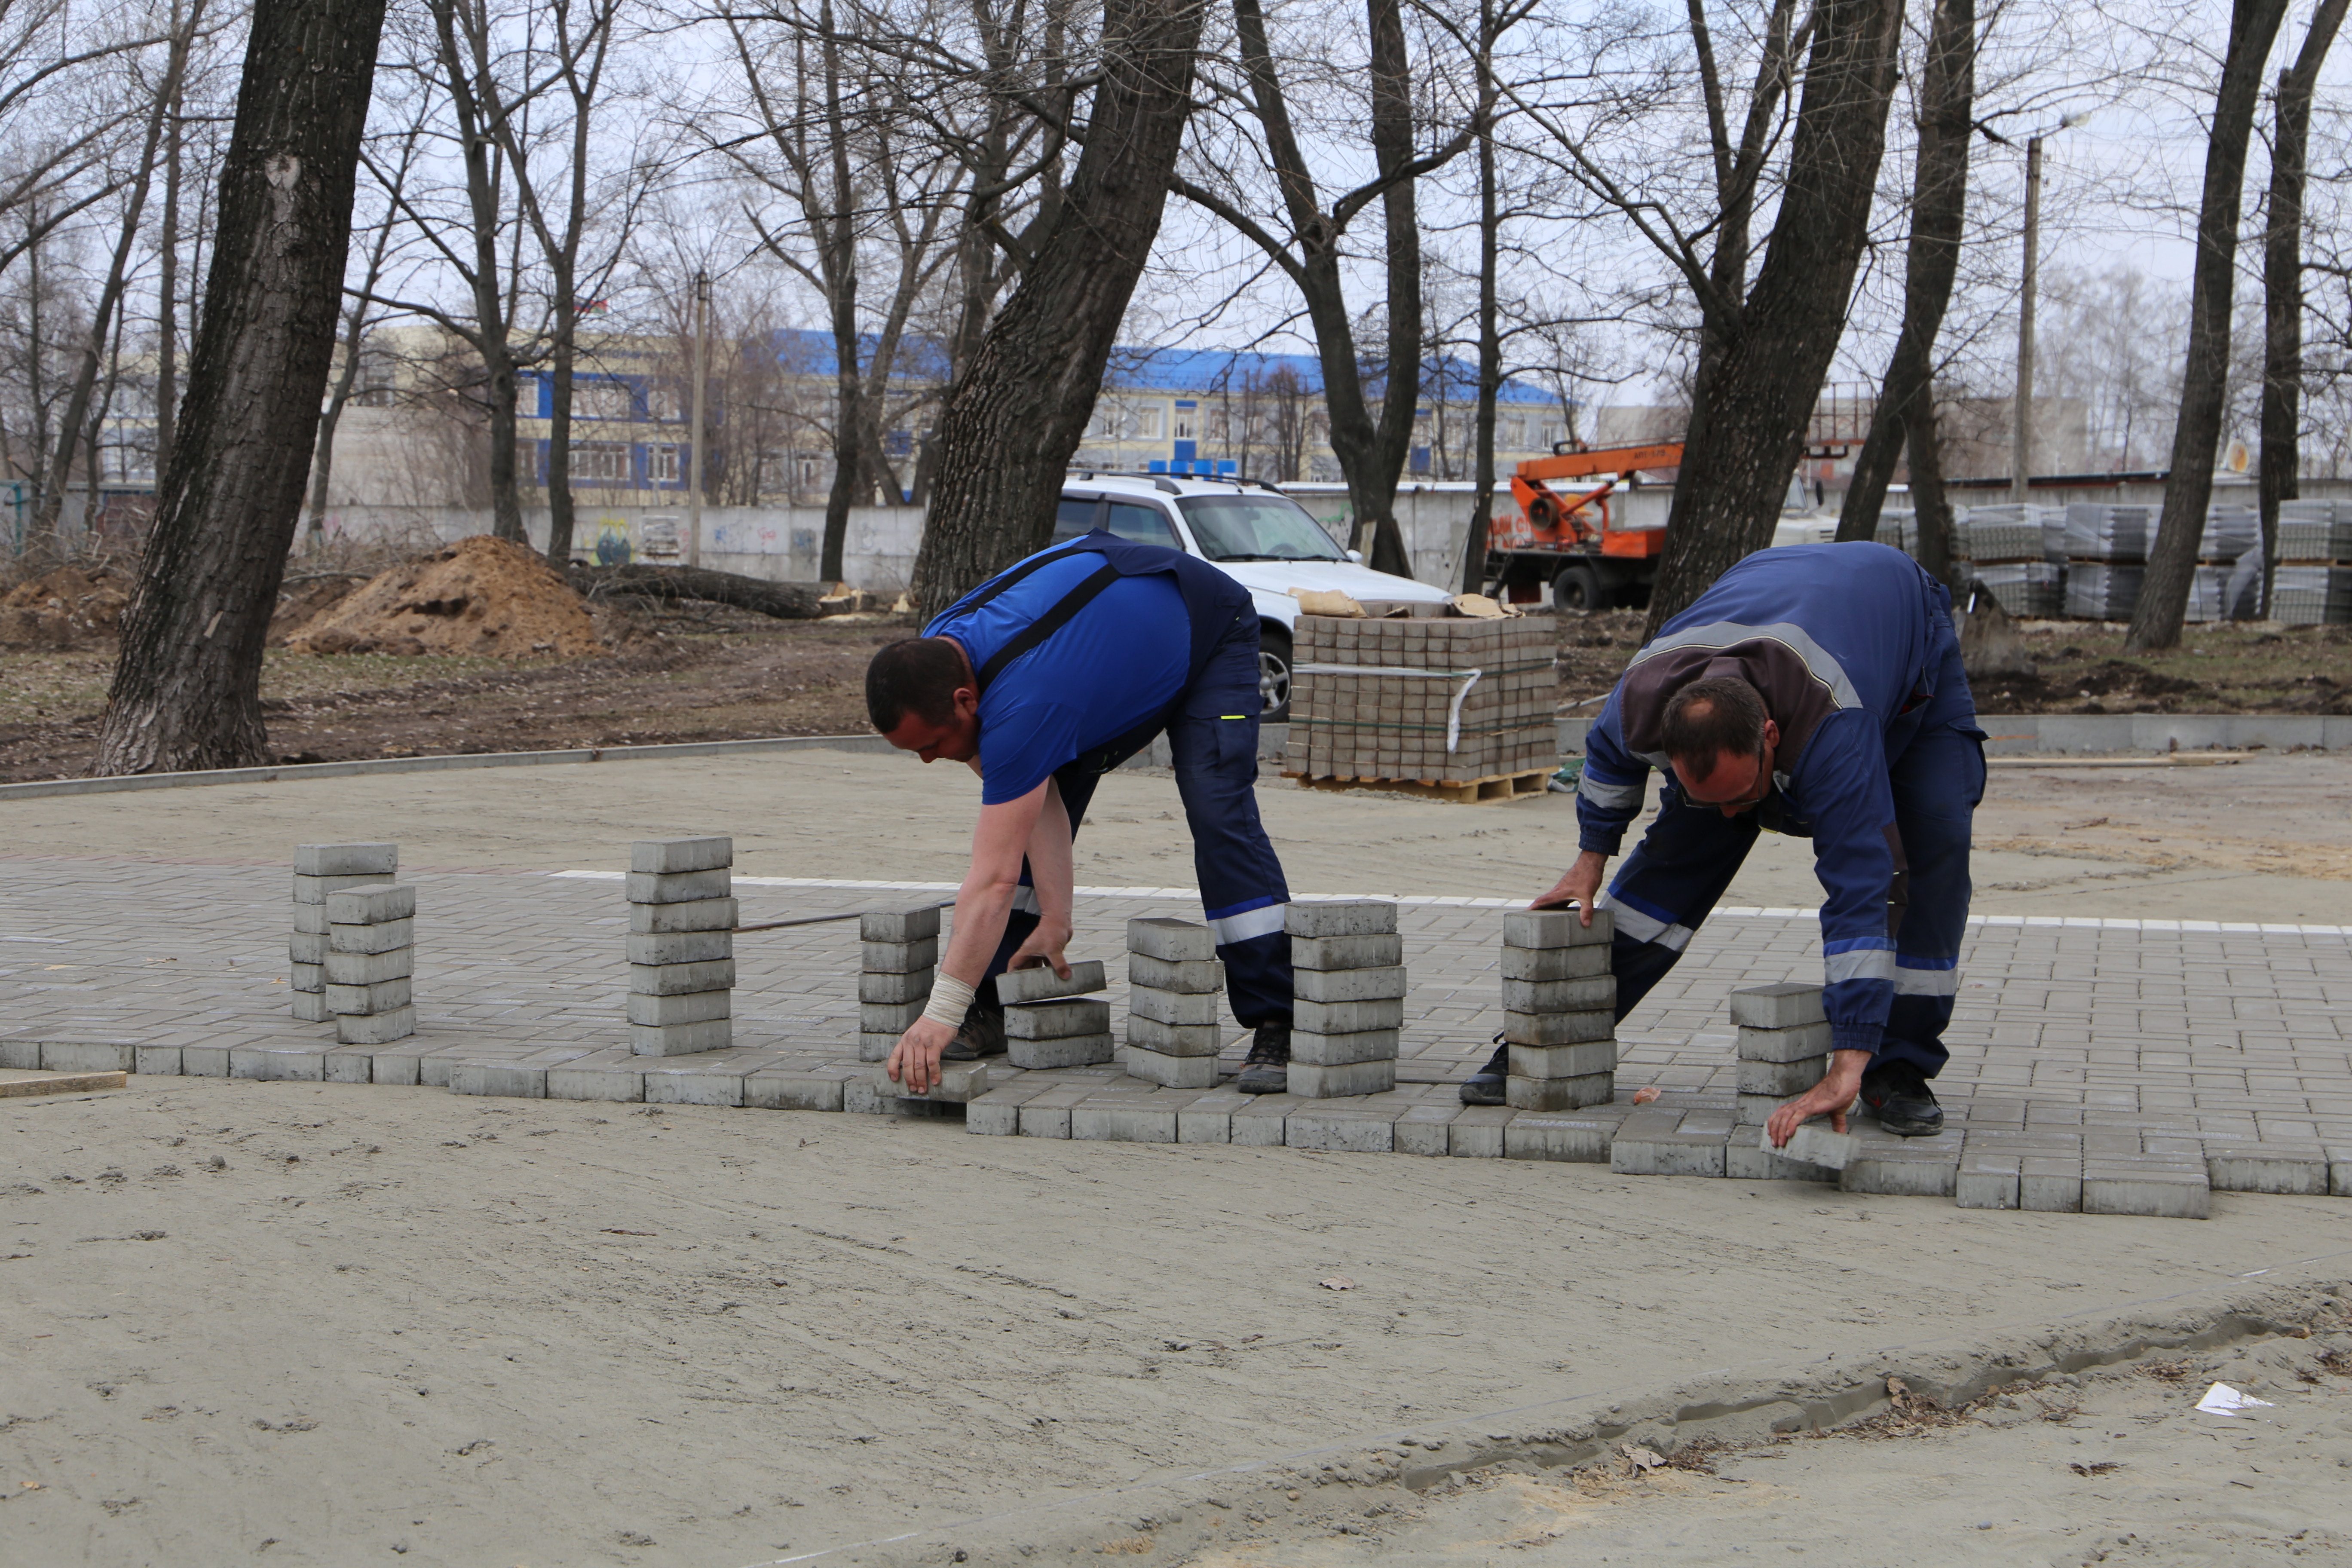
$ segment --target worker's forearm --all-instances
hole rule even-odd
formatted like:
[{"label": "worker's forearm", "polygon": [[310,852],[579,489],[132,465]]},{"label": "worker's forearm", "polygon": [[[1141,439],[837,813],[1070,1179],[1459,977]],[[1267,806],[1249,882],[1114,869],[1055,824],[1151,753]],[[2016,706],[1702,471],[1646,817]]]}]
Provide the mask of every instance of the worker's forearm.
[{"label": "worker's forearm", "polygon": [[975,871],[964,883],[955,902],[950,946],[940,964],[942,972],[970,985],[979,985],[1002,941],[1019,884],[1017,879],[985,875]]},{"label": "worker's forearm", "polygon": [[1071,826],[1059,795],[1057,785],[1049,779],[1046,795],[1027,845],[1027,860],[1041,918],[1045,923],[1067,927],[1074,915],[1074,858]]}]

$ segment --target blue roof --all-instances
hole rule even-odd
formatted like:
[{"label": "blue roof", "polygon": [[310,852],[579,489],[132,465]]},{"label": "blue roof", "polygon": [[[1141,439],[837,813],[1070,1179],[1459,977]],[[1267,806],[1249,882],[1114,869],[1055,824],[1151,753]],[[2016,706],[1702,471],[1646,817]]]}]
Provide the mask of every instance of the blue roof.
[{"label": "blue roof", "polygon": [[[1287,372],[1305,391],[1319,395],[1323,388],[1320,362],[1315,355],[1212,349],[1188,350],[1123,344],[1114,348],[1105,379],[1106,388],[1177,394],[1217,394]],[[780,362],[801,373],[829,377],[835,369],[832,333],[808,329],[781,329],[772,334]],[[942,380],[948,369],[940,347],[933,340],[910,336],[901,340],[894,378]],[[1431,361],[1423,375],[1423,395],[1429,395],[1442,381],[1454,401],[1466,400],[1475,392],[1476,366],[1452,355]],[[1554,395],[1529,383],[1507,379],[1497,395],[1502,404],[1551,407],[1559,405]],[[1381,379],[1377,370],[1367,367],[1367,392],[1377,396]],[[877,340],[870,333],[861,339],[861,353],[870,353]]]}]

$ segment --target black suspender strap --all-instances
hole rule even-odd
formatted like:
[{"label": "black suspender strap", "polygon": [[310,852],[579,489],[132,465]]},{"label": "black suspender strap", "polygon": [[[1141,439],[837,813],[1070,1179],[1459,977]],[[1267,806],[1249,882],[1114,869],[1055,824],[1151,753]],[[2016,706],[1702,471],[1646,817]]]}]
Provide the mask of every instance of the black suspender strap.
[{"label": "black suspender strap", "polygon": [[1063,549],[1038,553],[995,577],[950,608],[949,614],[966,613],[982,607],[1035,571],[1086,550],[1085,538],[1081,537]]},{"label": "black suspender strap", "polygon": [[[976,681],[982,692],[999,671],[1014,659],[1043,643],[1066,624],[1121,575],[1116,566],[1107,563],[1073,588],[1057,604],[1001,647],[976,673]],[[1000,578],[999,585],[1011,585]]]}]

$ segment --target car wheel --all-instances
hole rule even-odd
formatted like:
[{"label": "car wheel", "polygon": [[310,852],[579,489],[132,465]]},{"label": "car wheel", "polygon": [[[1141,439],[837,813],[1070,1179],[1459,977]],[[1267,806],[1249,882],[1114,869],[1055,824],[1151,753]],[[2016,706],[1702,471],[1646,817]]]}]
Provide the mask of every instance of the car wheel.
[{"label": "car wheel", "polygon": [[1292,682],[1292,637],[1287,631],[1271,625],[1262,627],[1259,663],[1262,702],[1261,723],[1280,723],[1288,721]]},{"label": "car wheel", "polygon": [[1609,608],[1608,595],[1596,573],[1589,566],[1572,565],[1562,570],[1554,581],[1553,601],[1556,609],[1563,613],[1589,614]]}]

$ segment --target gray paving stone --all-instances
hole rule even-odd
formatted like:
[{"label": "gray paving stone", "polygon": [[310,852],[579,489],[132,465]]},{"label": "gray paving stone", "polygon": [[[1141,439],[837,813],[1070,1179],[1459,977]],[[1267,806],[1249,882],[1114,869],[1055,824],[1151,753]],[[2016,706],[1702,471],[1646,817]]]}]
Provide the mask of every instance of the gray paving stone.
[{"label": "gray paving stone", "polygon": [[1832,1027],[1824,1021],[1776,1029],[1741,1026],[1737,1034],[1737,1055],[1742,1062],[1787,1063],[1824,1057],[1832,1048]]},{"label": "gray paving stone", "polygon": [[535,1099],[547,1099],[547,1068],[507,1061],[456,1061],[450,1067],[448,1087],[452,1093]]},{"label": "gray paving stone", "polygon": [[290,934],[289,949],[289,963],[323,967],[327,952],[327,938],[325,933],[308,933],[297,931]]},{"label": "gray paving stone", "polygon": [[709,1020],[653,1025],[628,1023],[626,1032],[631,1054],[642,1058],[673,1058],[728,1049],[734,1044],[733,1020],[726,1016]]},{"label": "gray paving stone", "polygon": [[628,1024],[651,1026],[693,1024],[731,1017],[733,992],[723,990],[656,996],[630,994],[626,998],[625,1017]]},{"label": "gray paving stone", "polygon": [[[413,1000],[412,981],[404,974],[368,983],[340,984],[331,975],[323,994],[330,1011],[338,1016],[371,1016],[389,1013],[408,1007]],[[344,1043],[369,1043],[362,1040]]]},{"label": "gray paving stone", "polygon": [[1465,1108],[1457,1104],[1426,1103],[1408,1107],[1395,1119],[1393,1140],[1394,1152],[1426,1157],[1446,1157],[1450,1152],[1450,1128]]},{"label": "gray paving stone", "polygon": [[904,1032],[871,1032],[860,1031],[857,1036],[857,1056],[860,1062],[866,1063],[886,1062],[902,1037]]},{"label": "gray paving stone", "polygon": [[678,994],[730,988],[736,984],[737,972],[733,959],[709,962],[627,965],[628,989],[635,994],[655,995]]},{"label": "gray paving stone", "polygon": [[1958,1207],[2012,1211],[2021,1206],[2021,1172],[2023,1156],[2016,1153],[1978,1152],[1964,1149],[1955,1184],[1955,1203]]},{"label": "gray paving stone", "polygon": [[1882,1194],[1952,1197],[1955,1192],[1962,1146],[1960,1133],[1949,1130],[1934,1137],[1905,1140],[1876,1132],[1860,1139],[1857,1150],[1842,1173],[1842,1186],[1848,1192]]},{"label": "gray paving stone", "polygon": [[1588,1111],[1549,1113],[1513,1111],[1504,1128],[1504,1154],[1506,1158],[1608,1164],[1612,1159],[1611,1150],[1623,1119]]},{"label": "gray paving stone", "polygon": [[1041,1103],[1033,1100],[1019,1107],[1018,1128],[1020,1136],[1067,1139],[1071,1136],[1071,1114],[1073,1107],[1067,1103]]},{"label": "gray paving stone", "polygon": [[[1036,1041],[1106,1034],[1111,1028],[1109,1002],[1087,995],[1009,1005],[1003,1010],[1007,1039]],[[910,1016],[898,1028],[909,1026],[914,1019]]]},{"label": "gray paving stone", "polygon": [[733,958],[732,931],[720,930],[662,933],[628,933],[625,938],[625,954],[631,965],[667,965],[725,961]]},{"label": "gray paving stone", "polygon": [[1291,945],[1294,972],[1307,971],[1318,972],[1389,967],[1402,963],[1402,937],[1394,931],[1348,936],[1316,937],[1292,936]]},{"label": "gray paving stone", "polygon": [[[414,948],[416,924],[412,917],[369,923],[347,923],[330,921],[320,943],[321,952],[349,954],[385,954]],[[296,931],[298,945],[306,933]],[[304,961],[297,953],[296,962]]]},{"label": "gray paving stone", "polygon": [[1771,1116],[1786,1100],[1786,1096],[1742,1093],[1736,1096],[1735,1110],[1738,1122],[1744,1126],[1762,1127],[1768,1123]]},{"label": "gray paving stone", "polygon": [[938,951],[937,939],[924,939],[919,941],[902,943],[868,942],[861,943],[861,970],[870,973],[893,973],[929,972],[936,968]]},{"label": "gray paving stone", "polygon": [[1605,1010],[1613,1019],[1618,989],[1613,976],[1604,975],[1591,978],[1536,981],[1504,978],[1501,984],[1502,1005],[1507,1011],[1531,1013],[1578,1013]]},{"label": "gray paving stone", "polygon": [[996,976],[995,988],[997,999],[1010,1009],[1013,1005],[1068,997],[1079,997],[1103,991],[1108,986],[1104,964],[1099,959],[1072,962],[1068,979],[1058,977],[1050,966],[1041,964],[1031,968],[1006,972]]},{"label": "gray paving stone", "polygon": [[1247,1147],[1282,1147],[1286,1142],[1285,1125],[1288,1112],[1305,1103],[1300,1096],[1288,1094],[1244,1096],[1245,1103],[1232,1110],[1230,1142]]},{"label": "gray paving stone", "polygon": [[[1517,1113],[1506,1107],[1461,1107],[1447,1126],[1447,1154],[1452,1157],[1500,1159],[1506,1155],[1506,1131]],[[1526,1154],[1522,1158],[1551,1158],[1547,1154]]]},{"label": "gray paving stone", "polygon": [[628,872],[624,882],[627,901],[643,904],[679,903],[729,897],[731,893],[731,872],[724,868],[687,872],[670,873]]},{"label": "gray paving stone", "polygon": [[1741,1095],[1763,1095],[1783,1100],[1801,1095],[1819,1084],[1826,1071],[1827,1057],[1816,1057],[1790,1062],[1740,1060],[1737,1065],[1736,1089]]},{"label": "gray paving stone", "polygon": [[229,1047],[224,1046],[183,1046],[182,1052],[182,1075],[194,1077],[226,1078],[229,1076]]},{"label": "gray paving stone", "polygon": [[871,910],[860,913],[860,939],[865,945],[929,943],[940,934],[941,911],[936,905],[919,905],[890,910]]},{"label": "gray paving stone", "polygon": [[1112,1141],[1131,1142],[1171,1143],[1176,1142],[1178,1106],[1173,1100],[1161,1101],[1158,1096],[1135,1095],[1082,1101],[1070,1110],[1070,1138],[1078,1141]]},{"label": "gray paving stone", "polygon": [[1301,1062],[1297,1058],[1294,1035],[1294,1057],[1287,1072],[1288,1093],[1299,1100],[1324,1100],[1387,1092],[1396,1087],[1396,1064],[1393,1058],[1326,1066]]},{"label": "gray paving stone", "polygon": [[1809,1181],[1834,1184],[1841,1174],[1837,1169],[1789,1157],[1759,1142],[1752,1143],[1742,1135],[1730,1138],[1725,1146],[1725,1174],[1728,1179]]},{"label": "gray paving stone", "polygon": [[1507,945],[1501,948],[1500,974],[1503,980],[1543,984],[1594,978],[1610,975],[1611,950],[1606,944],[1535,950]]},{"label": "gray paving stone", "polygon": [[317,903],[296,903],[291,906],[291,929],[294,932],[324,936],[328,928],[325,907],[322,900]]},{"label": "gray paving stone", "polygon": [[293,870],[299,876],[370,876],[387,879],[397,872],[397,845],[389,843],[298,844],[294,853]]},{"label": "gray paving stone", "polygon": [[129,1072],[136,1070],[136,1045],[129,1042],[47,1041],[39,1043],[37,1068],[53,1072]]},{"label": "gray paving stone", "polygon": [[1219,1079],[1219,1066],[1214,1054],[1164,1055],[1138,1045],[1130,1038],[1130,1045],[1121,1059],[1127,1074],[1163,1088],[1202,1089],[1213,1088]]},{"label": "gray paving stone", "polygon": [[989,1065],[985,1062],[943,1062],[939,1065],[937,1079],[931,1087],[920,1094],[909,1092],[903,1083],[890,1079],[886,1068],[876,1068],[867,1077],[877,1095],[910,1100],[926,1100],[937,1103],[966,1103],[989,1092],[991,1082]]},{"label": "gray paving stone", "polygon": [[643,874],[673,874],[701,872],[732,867],[734,844],[730,837],[706,837],[635,841],[631,847],[630,872]]},{"label": "gray paving stone", "polygon": [[[331,1006],[335,1005],[331,994],[338,987],[373,986],[397,982],[404,988],[415,971],[415,948],[404,946],[389,951],[360,952],[330,950],[322,965]],[[338,1011],[362,1011],[373,1008],[334,1008]]]},{"label": "gray paving stone", "polygon": [[[862,1035],[887,1035],[895,1039],[924,1016],[928,998],[919,997],[900,1003],[860,1003],[858,1008],[858,1028]],[[1007,1020],[1010,1025],[1012,1016],[1008,1012]]]},{"label": "gray paving stone", "polygon": [[1608,908],[1592,911],[1590,926],[1585,924],[1581,913],[1575,910],[1514,910],[1504,915],[1502,941],[1506,946],[1526,949],[1554,949],[1589,945],[1609,946],[1613,938],[1613,914]]},{"label": "gray paving stone", "polygon": [[1342,1005],[1352,1003],[1396,1002],[1402,1009],[1401,1000],[1408,994],[1407,970],[1401,965],[1360,968],[1294,971],[1294,998],[1300,1002],[1324,1005]]},{"label": "gray paving stone", "polygon": [[371,1047],[339,1047],[322,1054],[322,1078],[325,1082],[352,1084],[369,1084],[373,1082],[373,1053]]},{"label": "gray paving stone", "polygon": [[721,931],[731,931],[740,922],[739,902],[732,896],[656,904],[635,903],[627,904],[626,929],[631,935],[651,935]]},{"label": "gray paving stone", "polygon": [[861,1004],[880,1005],[920,1004],[927,1002],[932,986],[933,971],[928,969],[901,973],[861,972],[858,981],[858,999]]},{"label": "gray paving stone", "polygon": [[1290,1037],[1292,1063],[1318,1068],[1341,1068],[1361,1063],[1397,1060],[1400,1047],[1400,1030],[1393,1028],[1376,1028],[1333,1033],[1295,1028]]},{"label": "gray paving stone", "polygon": [[1615,1074],[1611,1070],[1577,1076],[1541,1079],[1512,1075],[1506,1079],[1506,1107],[1529,1111],[1554,1111],[1571,1110],[1611,1102],[1615,1097]]},{"label": "gray paving stone", "polygon": [[1838,1133],[1826,1121],[1806,1121],[1797,1128],[1780,1152],[1787,1158],[1833,1171],[1842,1171],[1860,1150],[1860,1142],[1853,1133]]},{"label": "gray paving stone", "polygon": [[1334,1036],[1353,1035],[1370,1031],[1395,1031],[1402,1026],[1405,1007],[1402,998],[1337,1002],[1320,1002],[1303,999],[1294,999],[1293,1026],[1295,1033]]},{"label": "gray paving stone", "polygon": [[336,1041],[344,1045],[382,1045],[408,1037],[415,1032],[415,1014],[412,1005],[372,1015],[339,1014],[335,1016]]},{"label": "gray paving stone", "polygon": [[1130,954],[1128,963],[1129,986],[1145,987],[1161,991],[1198,994],[1221,993],[1224,985],[1223,967],[1220,960],[1164,962],[1141,954]]},{"label": "gray paving stone", "polygon": [[2082,1209],[2084,1165],[2079,1156],[2023,1154],[2020,1156],[2020,1208],[2029,1212],[2078,1213]]},{"label": "gray paving stone", "polygon": [[263,1081],[322,1081],[325,1047],[271,1049],[250,1047],[232,1047],[229,1052],[229,1078]]},{"label": "gray paving stone", "polygon": [[1247,1106],[1254,1098],[1228,1089],[1205,1092],[1178,1110],[1178,1142],[1181,1143],[1203,1143],[1224,1144],[1232,1142],[1232,1123],[1234,1112]]},{"label": "gray paving stone", "polygon": [[1132,985],[1129,993],[1129,1018],[1140,1017],[1169,1026],[1192,1027],[1221,1026],[1223,1020],[1222,994],[1215,992],[1194,994],[1170,992],[1146,986]]},{"label": "gray paving stone", "polygon": [[1731,1021],[1737,1026],[1777,1030],[1825,1021],[1821,986],[1794,983],[1782,983],[1733,990],[1729,999]]},{"label": "gray paving stone", "polygon": [[1293,1149],[1332,1152],[1390,1153],[1394,1152],[1397,1112],[1380,1113],[1360,1110],[1303,1107],[1291,1112],[1286,1119],[1286,1143]]},{"label": "gray paving stone", "polygon": [[1127,1040],[1129,1047],[1171,1057],[1215,1058],[1222,1047],[1223,1030],[1217,1024],[1171,1025],[1145,1016],[1131,1014],[1127,1025]]},{"label": "gray paving stone", "polygon": [[843,1105],[845,1074],[840,1069],[813,1070],[772,1068],[744,1075],[741,1104],[748,1109],[819,1111],[841,1111]]},{"label": "gray paving stone", "polygon": [[[378,925],[413,920],[416,906],[415,885],[378,882],[328,889],[325,900],[331,940],[337,925]],[[342,879],[326,878],[320,881],[339,881]]]},{"label": "gray paving stone", "polygon": [[[2206,1144],[2205,1149],[2209,1182],[2212,1190],[2326,1196],[2329,1188],[2329,1161],[2321,1146],[2256,1142],[2237,1145]],[[2150,1152],[2168,1152],[2151,1148]]]},{"label": "gray paving stone", "polygon": [[1616,1025],[1613,1010],[1533,1013],[1505,1011],[1502,1030],[1506,1043],[1544,1047],[1573,1045],[1614,1038]]},{"label": "gray paving stone", "polygon": [[877,1115],[907,1119],[937,1117],[959,1108],[920,1100],[882,1095],[877,1091],[871,1077],[858,1077],[845,1081],[843,1110],[848,1115]]},{"label": "gray paving stone", "polygon": [[290,964],[289,987],[297,993],[322,994],[325,984],[323,963],[316,965],[297,963]]},{"label": "gray paving stone", "polygon": [[2331,1196],[2352,1197],[2352,1140],[2344,1143],[2328,1147]]},{"label": "gray paving stone", "polygon": [[1294,901],[1285,907],[1285,931],[1294,938],[1331,938],[1396,933],[1398,927],[1397,904],[1387,900]]},{"label": "gray paving stone", "polygon": [[1111,1034],[1106,1033],[1065,1037],[1048,1039],[1007,1038],[1007,1055],[1012,1065],[1026,1069],[1052,1069],[1108,1063],[1115,1059],[1117,1046]]},{"label": "gray paving stone", "polygon": [[2210,1216],[2210,1181],[2203,1168],[2162,1157],[2138,1156],[2086,1156],[2083,1164],[2082,1213],[2202,1219]]},{"label": "gray paving stone", "polygon": [[1168,963],[1203,962],[1215,960],[1215,939],[1205,924],[1168,917],[1143,917],[1128,921],[1128,952]]},{"label": "gray paving stone", "polygon": [[[547,1097],[552,1099],[634,1104],[644,1100],[645,1060],[624,1050],[600,1050],[565,1064],[548,1068]],[[380,1074],[385,1063],[379,1057],[376,1066]]]},{"label": "gray paving stone", "polygon": [[182,1047],[175,1046],[142,1046],[135,1047],[132,1072],[142,1075],[163,1076],[182,1076]]},{"label": "gray paving stone", "polygon": [[1532,1079],[1579,1079],[1614,1072],[1619,1064],[1619,1047],[1614,1038],[1575,1045],[1547,1047],[1510,1045],[1507,1058],[1509,1076]]},{"label": "gray paving stone", "polygon": [[291,880],[291,900],[295,904],[324,906],[331,893],[356,889],[385,885],[385,878],[375,874],[309,875],[297,873]]}]

